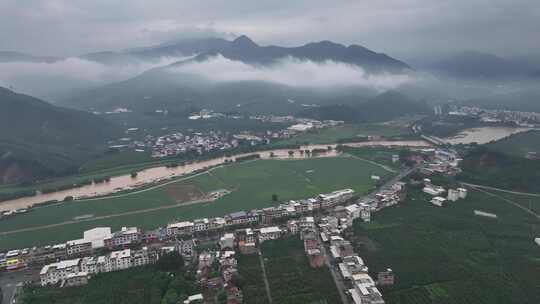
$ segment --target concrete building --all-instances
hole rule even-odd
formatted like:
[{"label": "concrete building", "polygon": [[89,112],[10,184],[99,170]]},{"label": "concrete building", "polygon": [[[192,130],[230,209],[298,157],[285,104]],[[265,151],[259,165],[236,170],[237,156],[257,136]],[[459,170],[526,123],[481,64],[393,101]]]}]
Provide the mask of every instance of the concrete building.
[{"label": "concrete building", "polygon": [[259,232],[259,243],[263,243],[264,241],[278,239],[281,235],[282,232],[280,228],[276,226],[271,226],[273,227],[269,227],[261,228]]},{"label": "concrete building", "polygon": [[434,205],[439,207],[443,207],[445,202],[446,202],[446,199],[442,197],[438,196],[435,197],[431,199],[433,200],[429,201]]},{"label": "concrete building", "polygon": [[459,198],[459,191],[455,189],[449,189],[448,192],[447,196],[447,200],[454,202],[458,200]]},{"label": "concrete building", "polygon": [[180,222],[167,225],[167,235],[171,236],[185,234],[192,234],[194,231],[194,223],[187,221],[183,221],[185,222]]},{"label": "concrete building", "polygon": [[69,287],[86,285],[87,284],[90,277],[88,273],[82,271],[80,272],[66,274],[68,275],[62,280],[60,288],[61,287]]},{"label": "concrete building", "polygon": [[220,247],[222,250],[227,248],[228,249],[232,249],[236,246],[234,246],[235,242],[235,237],[233,233],[225,233],[220,239],[219,243]]},{"label": "concrete building", "polygon": [[458,188],[459,196],[460,199],[465,199],[467,196],[467,189],[463,188]]},{"label": "concrete building", "polygon": [[47,265],[46,265],[41,269],[40,274],[41,285],[44,286],[58,283],[65,279],[68,275],[80,272],[80,265],[81,259],[74,259],[70,260],[67,260]]},{"label": "concrete building", "polygon": [[142,234],[140,230],[136,227],[122,227],[120,231],[114,233],[108,238],[104,240],[105,246],[109,248],[120,247],[127,246],[128,245],[140,243],[142,240]]},{"label": "concrete building", "polygon": [[87,240],[83,238],[83,239],[72,240],[67,242],[66,243],[66,250],[68,257],[72,256],[76,256],[87,255],[91,253],[93,251],[92,242],[91,240]]}]

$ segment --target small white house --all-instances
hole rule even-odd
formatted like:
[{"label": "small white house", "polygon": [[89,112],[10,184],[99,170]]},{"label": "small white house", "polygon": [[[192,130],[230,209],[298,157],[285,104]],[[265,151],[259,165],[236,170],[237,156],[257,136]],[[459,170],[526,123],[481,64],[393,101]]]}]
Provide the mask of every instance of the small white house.
[{"label": "small white house", "polygon": [[445,198],[439,196],[435,196],[437,197],[434,197],[431,201],[432,204],[439,207],[443,207],[444,204],[446,200]]}]

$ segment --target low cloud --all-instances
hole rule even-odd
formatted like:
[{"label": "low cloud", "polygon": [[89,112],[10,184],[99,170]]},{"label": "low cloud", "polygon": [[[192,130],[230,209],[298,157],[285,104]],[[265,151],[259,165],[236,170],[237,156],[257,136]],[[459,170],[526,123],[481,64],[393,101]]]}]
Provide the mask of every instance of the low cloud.
[{"label": "low cloud", "polygon": [[18,79],[22,79],[26,77],[63,77],[75,80],[81,80],[96,83],[101,83],[124,80],[139,74],[149,69],[156,67],[164,66],[186,58],[178,58],[164,57],[157,61],[151,62],[138,61],[130,64],[118,65],[108,65],[76,57],[72,57],[50,63],[20,62],[12,62],[0,63],[0,81],[7,83],[11,80]]},{"label": "low cloud", "polygon": [[397,88],[402,85],[410,83],[415,80],[413,76],[401,74],[370,74],[360,67],[355,65],[332,61],[316,62],[287,57],[280,60],[276,63],[268,66],[254,65],[228,59],[219,55],[202,62],[191,62],[169,69],[172,73],[190,74],[202,77],[214,82],[262,81],[297,87],[333,88],[358,86],[383,91]]}]

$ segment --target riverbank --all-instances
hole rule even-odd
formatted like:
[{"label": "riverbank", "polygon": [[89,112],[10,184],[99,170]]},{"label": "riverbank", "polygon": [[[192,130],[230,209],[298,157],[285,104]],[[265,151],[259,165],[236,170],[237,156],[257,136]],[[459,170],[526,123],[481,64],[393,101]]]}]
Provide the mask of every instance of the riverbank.
[{"label": "riverbank", "polygon": [[[0,203],[0,211],[14,210],[24,208],[28,208],[36,204],[51,201],[63,201],[67,198],[77,200],[105,196],[124,191],[131,191],[178,177],[208,170],[210,168],[228,163],[238,158],[244,157],[253,154],[259,154],[261,159],[298,159],[318,157],[326,157],[337,156],[338,152],[334,151],[337,144],[331,144],[327,145],[313,145],[301,146],[296,149],[279,149],[267,150],[250,153],[241,153],[229,156],[225,156],[199,161],[195,161],[174,166],[163,165],[156,167],[147,168],[137,172],[137,176],[133,178],[131,174],[126,174],[110,177],[109,181],[101,183],[93,183],[79,187],[48,193],[39,193],[33,196],[26,197],[5,201]],[[372,146],[427,147],[431,145],[425,141],[419,140],[411,140],[409,141],[371,141],[352,143],[344,143],[343,145],[354,147]],[[320,151],[317,153],[305,153],[306,150],[311,151]]]}]

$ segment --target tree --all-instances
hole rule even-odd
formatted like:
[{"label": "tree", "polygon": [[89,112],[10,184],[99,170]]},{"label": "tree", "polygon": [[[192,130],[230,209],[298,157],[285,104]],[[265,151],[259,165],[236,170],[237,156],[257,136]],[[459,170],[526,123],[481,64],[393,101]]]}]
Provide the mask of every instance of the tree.
[{"label": "tree", "polygon": [[271,158],[275,157],[275,156],[274,152],[270,152],[270,156]]},{"label": "tree", "polygon": [[227,302],[227,293],[223,288],[217,295],[217,303],[220,304],[226,304]]},{"label": "tree", "polygon": [[156,268],[159,270],[167,272],[178,272],[182,271],[184,266],[184,262],[182,257],[178,252],[174,251],[175,252],[167,253],[160,257],[156,264]]},{"label": "tree", "polygon": [[276,194],[272,194],[272,200],[273,202],[277,202],[278,200],[278,195]]},{"label": "tree", "polygon": [[294,151],[290,150],[289,149],[288,154],[290,157],[294,155]]},{"label": "tree", "polygon": [[179,298],[177,292],[173,289],[168,289],[166,293],[162,299],[161,304],[175,304],[178,302]]}]

